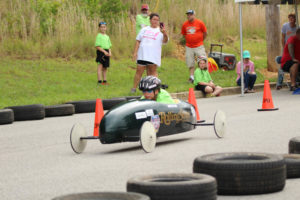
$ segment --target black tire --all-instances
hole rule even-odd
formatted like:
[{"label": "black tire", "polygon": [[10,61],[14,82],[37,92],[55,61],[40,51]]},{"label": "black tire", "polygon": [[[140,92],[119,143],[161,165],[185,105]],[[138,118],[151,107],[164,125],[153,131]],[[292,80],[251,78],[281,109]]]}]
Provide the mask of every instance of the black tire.
[{"label": "black tire", "polygon": [[104,111],[105,110],[109,110],[113,107],[117,105],[122,102],[126,101],[126,98],[124,97],[119,98],[105,99],[102,100],[102,102]]},{"label": "black tire", "polygon": [[111,192],[95,192],[93,193],[85,193],[71,194],[58,197],[51,199],[54,200],[97,200],[149,200],[151,199],[147,196],[142,194],[133,193]]},{"label": "black tire", "polygon": [[278,155],[259,153],[221,153],[219,154],[211,154],[198,157],[194,160],[193,169],[194,173],[201,173],[208,174],[215,177],[217,180],[218,190],[218,194],[225,195],[237,195],[260,194],[275,192],[283,189],[285,185],[286,175],[286,168],[283,157]]},{"label": "black tire", "polygon": [[62,116],[73,115],[75,112],[75,108],[73,104],[60,104],[62,105],[58,105],[46,106],[45,109],[45,113],[46,117]]},{"label": "black tire", "polygon": [[75,101],[67,102],[67,104],[73,104],[75,108],[75,113],[86,113],[95,112],[96,100],[84,100],[80,101]]},{"label": "black tire", "polygon": [[206,200],[213,200],[217,199],[216,192],[217,194],[217,187],[215,178],[207,175],[201,174],[160,174],[156,175],[140,176],[127,180],[127,191],[132,192],[136,192],[148,195],[152,200],[199,200],[197,199]]},{"label": "black tire", "polygon": [[30,105],[18,106],[6,107],[12,109],[14,113],[14,119],[15,121],[32,120],[37,120],[44,119],[45,117],[45,109],[44,105],[40,104],[34,104]]},{"label": "black tire", "polygon": [[141,98],[141,96],[127,96],[126,99],[128,101],[136,99],[136,100]]},{"label": "black tire", "polygon": [[12,109],[1,109],[0,112],[0,124],[11,124],[14,120],[14,113]]},{"label": "black tire", "polygon": [[285,154],[283,155],[286,166],[286,177],[289,178],[300,178],[300,155],[298,154]]},{"label": "black tire", "polygon": [[289,153],[292,154],[300,154],[300,137],[295,137],[291,139],[290,138],[289,145]]}]

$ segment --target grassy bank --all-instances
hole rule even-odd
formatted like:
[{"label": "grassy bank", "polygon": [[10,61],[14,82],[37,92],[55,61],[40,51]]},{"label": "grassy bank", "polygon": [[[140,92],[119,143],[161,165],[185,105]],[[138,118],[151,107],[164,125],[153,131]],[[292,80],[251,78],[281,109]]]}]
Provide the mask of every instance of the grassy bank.
[{"label": "grassy bank", "polygon": [[[180,32],[182,24],[186,19],[185,12],[188,9],[195,9],[197,17],[205,22],[208,30],[208,41],[215,43],[219,42],[224,43],[228,46],[234,47],[234,43],[239,40],[239,18],[238,5],[232,0],[145,0],[141,1],[133,0],[29,0],[0,0],[0,55],[27,59],[36,58],[47,58],[84,59],[94,57],[94,50],[93,46],[95,37],[97,33],[97,25],[99,21],[104,20],[108,22],[108,33],[111,37],[113,45],[114,59],[120,59],[129,58],[131,54],[128,49],[132,50],[135,37],[135,15],[140,12],[139,9],[142,2],[150,4],[150,12],[158,12],[161,16],[161,20],[165,23],[173,45],[178,44],[181,38]],[[246,39],[265,39],[265,7],[262,5],[245,5],[243,8],[243,19],[244,35]],[[288,13],[293,11],[293,6],[281,5],[281,23],[286,22]],[[174,56],[174,51],[169,49],[167,56]],[[206,43],[206,49],[210,45]]]},{"label": "grassy bank", "polygon": [[[126,96],[130,96],[129,90],[132,87],[133,77],[135,73],[135,64],[129,59],[118,60],[118,61],[113,60],[111,67],[108,72],[108,80],[111,85],[105,86],[100,86],[96,84],[96,66],[94,60],[83,61],[73,60],[66,62],[61,59],[24,60],[0,59],[0,72],[1,76],[0,83],[0,93],[1,95],[0,108],[17,105],[25,105],[39,103],[47,105],[51,105],[63,103],[74,100],[83,100],[101,98],[108,98]],[[187,91],[192,85],[187,82],[188,72],[184,61],[172,58],[167,58],[162,60],[162,66],[159,70],[159,75],[163,82],[169,85],[168,92],[174,92]],[[235,71],[219,71],[212,73],[212,77],[217,84],[223,87],[235,86],[235,80],[236,76]],[[258,76],[257,83],[262,83],[264,78],[258,71]],[[258,59],[254,62],[259,63],[264,61]],[[257,68],[265,68],[263,64]],[[142,95],[138,91],[135,95]]]}]

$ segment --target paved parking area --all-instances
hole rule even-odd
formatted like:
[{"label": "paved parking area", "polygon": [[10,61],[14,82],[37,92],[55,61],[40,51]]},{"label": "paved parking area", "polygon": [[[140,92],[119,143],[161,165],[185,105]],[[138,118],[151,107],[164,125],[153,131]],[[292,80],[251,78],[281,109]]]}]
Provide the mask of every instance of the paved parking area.
[{"label": "paved parking area", "polygon": [[[214,134],[213,127],[201,127],[189,132],[159,139],[155,151],[149,154],[143,152],[138,142],[103,145],[98,141],[89,141],[85,153],[78,155],[72,152],[69,142],[69,133],[73,124],[79,122],[84,125],[88,133],[93,134],[94,113],[78,114],[66,117],[47,118],[43,120],[15,122],[12,125],[0,125],[0,192],[1,200],[26,200],[30,199],[41,200],[50,199],[57,196],[70,193],[102,191],[126,191],[126,182],[129,178],[137,175],[178,172],[191,173],[193,160],[198,156],[211,153],[244,151],[251,152],[288,153],[288,142],[291,137],[300,136],[299,116],[300,112],[300,95],[293,95],[287,90],[272,91],[274,104],[280,110],[269,112],[257,112],[257,108],[261,108],[262,100],[262,93],[247,94],[243,98],[239,95],[227,96],[216,98],[197,99],[201,119],[211,122],[216,110],[220,109],[226,112],[228,121],[227,135],[222,139],[218,139]],[[273,200],[293,200],[300,199],[300,179],[288,179],[284,191],[263,195],[239,196],[218,196],[219,200],[239,199],[244,200],[248,199]]]}]

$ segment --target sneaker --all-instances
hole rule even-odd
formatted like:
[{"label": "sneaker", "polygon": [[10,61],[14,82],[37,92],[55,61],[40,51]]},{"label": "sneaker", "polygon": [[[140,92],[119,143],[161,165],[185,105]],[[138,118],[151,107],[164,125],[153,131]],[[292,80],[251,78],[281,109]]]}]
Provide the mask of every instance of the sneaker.
[{"label": "sneaker", "polygon": [[294,91],[298,88],[295,86],[291,86],[290,89],[290,91]]},{"label": "sneaker", "polygon": [[249,92],[248,88],[245,88],[244,91],[244,93],[248,93]]},{"label": "sneaker", "polygon": [[100,79],[98,82],[97,80],[97,85],[101,85],[102,83],[102,81]]},{"label": "sneaker", "polygon": [[282,86],[278,85],[280,86],[276,86],[276,90],[278,90],[282,89]]},{"label": "sneaker", "polygon": [[188,81],[191,83],[195,82],[193,81],[195,80],[190,77]]},{"label": "sneaker", "polygon": [[130,91],[130,93],[136,93],[136,88],[132,88]]},{"label": "sneaker", "polygon": [[253,89],[251,89],[246,92],[250,93],[255,93],[255,90]]},{"label": "sneaker", "polygon": [[103,80],[102,85],[109,85],[109,83],[105,80]]}]

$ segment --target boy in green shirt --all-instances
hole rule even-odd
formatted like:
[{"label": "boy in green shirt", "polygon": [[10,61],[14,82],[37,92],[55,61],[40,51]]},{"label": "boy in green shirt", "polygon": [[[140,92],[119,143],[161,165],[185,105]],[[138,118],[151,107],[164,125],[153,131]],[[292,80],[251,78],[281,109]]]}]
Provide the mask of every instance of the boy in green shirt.
[{"label": "boy in green shirt", "polygon": [[205,56],[201,56],[197,59],[198,67],[194,73],[194,81],[195,89],[198,90],[202,91],[205,94],[211,94],[211,96],[219,96],[223,89],[219,86],[216,86],[213,82],[209,73],[207,69],[207,59]]},{"label": "boy in green shirt", "polygon": [[149,6],[147,4],[143,4],[141,7],[141,11],[142,13],[136,16],[136,35],[138,35],[138,34],[142,28],[147,27],[145,26],[150,26],[150,18],[148,14]]},{"label": "boy in green shirt", "polygon": [[139,85],[139,89],[143,92],[143,97],[142,95],[141,99],[145,99],[154,100],[161,103],[171,104],[175,104],[175,102],[171,96],[166,90],[162,89],[161,88],[161,80],[154,76],[148,76],[143,78],[142,78]]},{"label": "boy in green shirt", "polygon": [[[96,38],[95,45],[95,46],[97,50],[96,52],[97,54],[96,61],[98,64],[97,74],[98,78],[98,84],[106,85],[107,84],[106,74],[108,66],[109,68],[110,63],[111,51],[111,47],[112,45],[110,39],[108,35],[106,35],[106,31],[107,27],[105,22],[100,22],[99,24],[99,28],[100,34],[99,32]],[[103,82],[102,80],[103,77]]]}]

